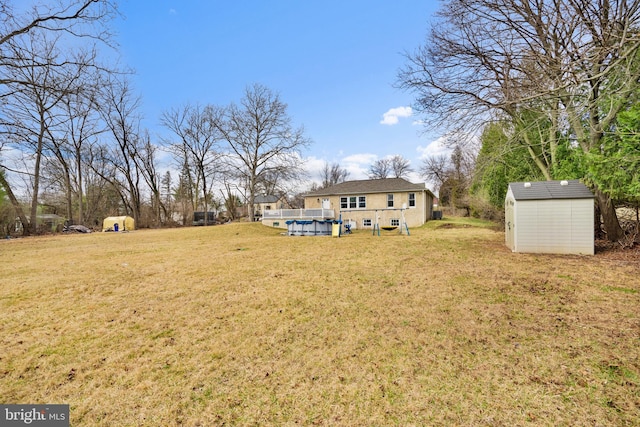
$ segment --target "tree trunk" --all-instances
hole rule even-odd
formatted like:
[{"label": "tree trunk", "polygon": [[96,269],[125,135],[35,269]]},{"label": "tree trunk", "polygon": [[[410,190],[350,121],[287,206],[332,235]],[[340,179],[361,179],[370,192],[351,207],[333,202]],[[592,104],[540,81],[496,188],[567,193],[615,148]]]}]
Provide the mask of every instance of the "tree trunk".
[{"label": "tree trunk", "polygon": [[595,190],[596,198],[601,215],[605,232],[609,241],[614,242],[618,241],[622,237],[624,233],[619,223],[613,202],[609,196],[596,187]]},{"label": "tree trunk", "polygon": [[13,206],[16,213],[22,224],[23,231],[23,235],[27,237],[30,233],[29,223],[22,207],[15,196],[9,184],[6,180],[1,170],[0,173],[0,184],[5,190]]},{"label": "tree trunk", "polygon": [[40,132],[38,136],[38,140],[35,160],[34,175],[34,181],[30,215],[30,223],[31,233],[36,234],[37,232],[37,215],[40,171],[44,133],[44,119],[41,114]]},{"label": "tree trunk", "polygon": [[207,226],[208,224],[208,209],[207,190],[206,175],[204,165],[203,166],[200,162],[199,169],[200,167],[201,178],[203,190],[204,215],[204,225]]},{"label": "tree trunk", "polygon": [[78,149],[76,156],[77,180],[78,206],[78,218],[79,224],[85,224],[84,200],[83,181],[81,157],[80,151]]},{"label": "tree trunk", "polygon": [[67,220],[68,218],[70,224],[74,224],[73,210],[72,195],[71,181],[68,169],[65,164],[64,170],[65,168],[65,185],[66,189],[65,189],[67,216]]}]

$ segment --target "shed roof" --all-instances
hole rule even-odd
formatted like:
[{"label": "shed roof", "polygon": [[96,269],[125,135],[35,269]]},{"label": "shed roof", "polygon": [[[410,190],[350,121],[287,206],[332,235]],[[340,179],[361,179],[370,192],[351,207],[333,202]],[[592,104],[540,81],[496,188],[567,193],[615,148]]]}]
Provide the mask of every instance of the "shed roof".
[{"label": "shed roof", "polygon": [[520,182],[508,183],[515,200],[537,200],[560,199],[581,199],[594,198],[592,192],[582,183],[578,180],[569,180],[565,181],[556,181],[526,182]]},{"label": "shed roof", "polygon": [[414,191],[428,191],[424,183],[414,184],[402,178],[387,178],[385,179],[375,179],[347,181],[334,185],[330,187],[306,193],[305,196],[351,195],[356,194],[383,193]]}]

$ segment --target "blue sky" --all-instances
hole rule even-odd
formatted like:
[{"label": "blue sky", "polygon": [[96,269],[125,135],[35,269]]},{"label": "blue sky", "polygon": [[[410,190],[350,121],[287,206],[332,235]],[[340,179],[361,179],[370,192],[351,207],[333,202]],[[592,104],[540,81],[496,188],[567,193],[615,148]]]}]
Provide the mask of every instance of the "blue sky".
[{"label": "blue sky", "polygon": [[[243,1],[231,2],[195,0],[170,1],[166,0],[123,1],[119,4],[124,19],[115,21],[122,62],[137,71],[132,82],[141,95],[146,127],[155,135],[166,133],[159,123],[160,112],[189,103],[225,105],[239,101],[248,85],[259,82],[279,94],[296,126],[303,125],[313,144],[303,153],[312,179],[319,180],[317,172],[324,162],[338,163],[350,172],[349,179],[364,179],[372,161],[398,153],[410,160],[415,170],[420,166],[422,156],[443,150],[434,134],[424,134],[416,116],[409,116],[412,95],[393,87],[398,69],[404,64],[403,52],[412,51],[422,43],[438,2],[426,0],[401,0],[390,2],[354,0],[330,1],[303,0]],[[412,181],[419,182],[421,178],[414,174]]]}]

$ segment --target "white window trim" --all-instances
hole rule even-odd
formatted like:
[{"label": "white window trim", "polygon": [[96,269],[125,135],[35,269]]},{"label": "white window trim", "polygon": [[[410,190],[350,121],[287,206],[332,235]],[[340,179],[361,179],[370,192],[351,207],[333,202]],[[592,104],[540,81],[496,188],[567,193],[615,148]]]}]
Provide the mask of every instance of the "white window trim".
[{"label": "white window trim", "polygon": [[[340,196],[340,209],[350,209],[348,208],[349,204],[349,197],[347,196]],[[346,207],[343,207],[343,198],[345,201]]]},{"label": "white window trim", "polygon": [[[349,195],[347,196],[340,196],[339,201],[340,209],[345,210],[350,210],[367,209],[367,195]],[[351,202],[354,197],[355,199],[355,207],[351,207]],[[361,198],[364,198],[364,206],[360,206]],[[345,201],[346,207],[343,207],[343,201]]]}]

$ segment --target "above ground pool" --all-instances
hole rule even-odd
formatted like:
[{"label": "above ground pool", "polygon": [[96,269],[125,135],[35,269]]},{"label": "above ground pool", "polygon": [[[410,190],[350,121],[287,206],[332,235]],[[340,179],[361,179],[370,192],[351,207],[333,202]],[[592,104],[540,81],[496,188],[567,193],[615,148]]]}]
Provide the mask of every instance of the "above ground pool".
[{"label": "above ground pool", "polygon": [[317,236],[321,235],[330,236],[332,233],[333,220],[286,220],[289,235],[302,236]]}]

